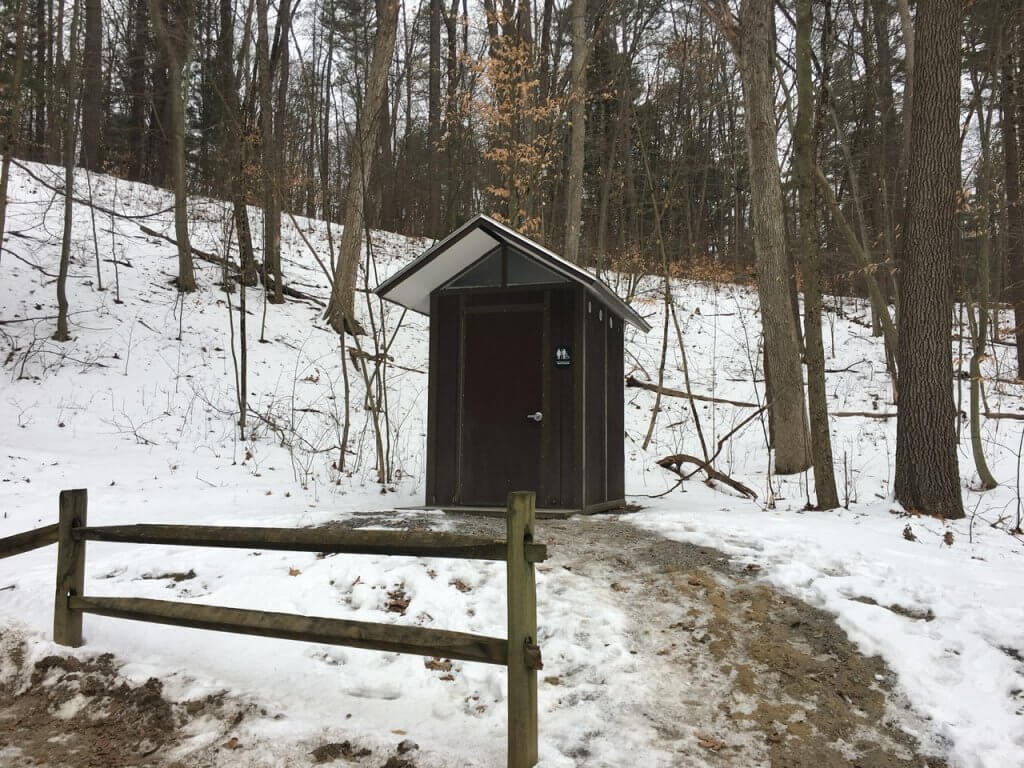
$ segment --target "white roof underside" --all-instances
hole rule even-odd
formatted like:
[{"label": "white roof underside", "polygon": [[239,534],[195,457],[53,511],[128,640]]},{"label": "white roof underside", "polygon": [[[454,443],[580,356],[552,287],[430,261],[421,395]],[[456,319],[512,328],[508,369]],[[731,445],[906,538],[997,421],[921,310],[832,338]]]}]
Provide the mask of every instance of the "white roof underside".
[{"label": "white roof underside", "polygon": [[474,229],[459,240],[447,247],[443,258],[437,258],[427,263],[404,279],[382,294],[384,298],[424,314],[430,314],[430,295],[435,288],[445,284],[469,266],[499,245],[499,241],[480,229]]},{"label": "white roof underside", "polygon": [[431,294],[439,288],[446,285],[473,264],[502,244],[511,246],[528,258],[542,265],[565,278],[581,284],[613,312],[645,332],[650,329],[649,324],[605,285],[591,274],[508,227],[484,215],[478,215],[437,243],[415,260],[381,283],[374,292],[387,300],[429,316]]}]

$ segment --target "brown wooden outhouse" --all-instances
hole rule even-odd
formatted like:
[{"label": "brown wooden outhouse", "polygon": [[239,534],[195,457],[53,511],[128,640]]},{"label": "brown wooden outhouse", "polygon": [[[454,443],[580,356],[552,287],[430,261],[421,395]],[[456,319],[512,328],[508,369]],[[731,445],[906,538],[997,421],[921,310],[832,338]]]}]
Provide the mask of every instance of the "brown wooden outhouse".
[{"label": "brown wooden outhouse", "polygon": [[534,490],[540,510],[596,512],[624,504],[624,324],[629,323],[646,332],[650,325],[596,277],[483,214],[472,219],[380,285],[375,292],[385,299],[430,316],[426,505],[438,509],[485,509],[504,506],[509,490]]}]

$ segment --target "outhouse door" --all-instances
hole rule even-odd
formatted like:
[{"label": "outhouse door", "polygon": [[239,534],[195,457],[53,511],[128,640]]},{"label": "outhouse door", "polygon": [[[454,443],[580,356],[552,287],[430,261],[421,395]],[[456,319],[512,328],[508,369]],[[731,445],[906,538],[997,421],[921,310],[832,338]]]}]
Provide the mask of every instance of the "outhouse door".
[{"label": "outhouse door", "polygon": [[459,475],[457,504],[502,506],[511,490],[539,490],[545,420],[543,409],[544,356],[543,351],[545,314],[543,304],[466,307],[464,313],[459,450]]}]

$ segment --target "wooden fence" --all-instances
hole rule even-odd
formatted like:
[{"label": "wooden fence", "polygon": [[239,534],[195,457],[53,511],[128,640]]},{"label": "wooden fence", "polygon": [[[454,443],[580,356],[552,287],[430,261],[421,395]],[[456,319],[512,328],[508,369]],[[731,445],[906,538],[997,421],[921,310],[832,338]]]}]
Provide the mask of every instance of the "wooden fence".
[{"label": "wooden fence", "polygon": [[[82,644],[82,616],[88,614],[186,627],[504,665],[508,676],[508,768],[525,768],[536,764],[538,755],[537,671],[543,667],[537,640],[535,564],[546,559],[546,546],[534,543],[535,493],[515,492],[508,496],[505,540],[443,533],[169,525],[87,526],[87,490],[61,491],[58,524],[0,539],[0,559],[54,543],[58,544],[53,634],[55,643],[76,648]],[[507,562],[508,639],[438,629],[327,618],[150,599],[84,595],[86,541],[378,555],[494,560]]]}]

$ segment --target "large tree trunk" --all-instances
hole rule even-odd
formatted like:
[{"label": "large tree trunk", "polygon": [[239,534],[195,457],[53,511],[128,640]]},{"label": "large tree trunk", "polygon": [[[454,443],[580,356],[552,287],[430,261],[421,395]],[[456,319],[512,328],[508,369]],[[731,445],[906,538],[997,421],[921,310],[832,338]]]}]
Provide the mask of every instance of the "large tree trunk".
[{"label": "large tree trunk", "polygon": [[567,189],[565,242],[563,256],[572,263],[578,263],[582,220],[582,201],[585,141],[586,77],[586,63],[589,45],[586,33],[586,0],[573,0],[571,10],[572,52],[570,83],[570,119],[571,123],[569,169]]},{"label": "large tree trunk", "polygon": [[795,136],[795,164],[799,187],[800,245],[804,287],[805,332],[811,443],[812,449],[817,509],[831,509],[839,506],[835,478],[828,416],[824,353],[821,329],[821,312],[820,259],[818,251],[814,169],[815,165],[815,138],[812,130],[814,98],[811,69],[812,0],[796,0],[796,58],[798,107]]},{"label": "large tree trunk", "polygon": [[1024,210],[1021,199],[1020,150],[1020,132],[1022,123],[1021,84],[1016,82],[1015,77],[1019,61],[1021,40],[1019,28],[1015,23],[1007,32],[1002,65],[1001,90],[1001,131],[1003,139],[1004,177],[1006,195],[1007,237],[1007,258],[1009,275],[1008,296],[1013,305],[1017,359],[1017,376],[1024,380]]},{"label": "large tree trunk", "polygon": [[951,347],[952,279],[958,246],[957,197],[960,187],[959,99],[960,89],[960,26],[962,5],[960,0],[919,0],[914,34],[916,42],[916,83],[911,115],[913,136],[907,178],[906,230],[901,268],[899,355],[899,381],[900,401],[897,434],[895,497],[908,509],[948,518],[963,517],[954,420]]},{"label": "large tree trunk", "polygon": [[85,17],[83,51],[83,73],[85,93],[89,95],[82,104],[81,151],[80,165],[90,170],[100,170],[100,150],[102,118],[104,109],[102,71],[102,7],[101,0],[85,0]]},{"label": "large tree trunk", "polygon": [[361,328],[355,318],[354,299],[361,249],[364,220],[364,206],[368,180],[372,171],[374,153],[381,121],[380,113],[385,103],[388,71],[397,35],[398,0],[384,0],[378,20],[378,26],[361,121],[357,129],[357,142],[351,154],[350,173],[345,200],[345,218],[338,263],[335,272],[330,302],[325,316],[336,332],[362,333]]},{"label": "large tree trunk", "polygon": [[772,72],[775,50],[772,15],[773,0],[743,0],[739,25],[739,60],[746,116],[745,125],[748,150],[755,246],[757,254],[758,284],[765,344],[766,376],[771,375],[772,407],[775,429],[775,471],[781,475],[802,472],[810,466],[811,455],[798,334],[791,303],[780,169],[778,157]]},{"label": "large tree trunk", "polygon": [[172,167],[175,207],[175,223],[179,268],[177,283],[178,291],[190,292],[196,289],[188,225],[187,170],[186,145],[186,100],[184,76],[190,53],[192,25],[189,0],[174,3],[173,15],[169,9],[166,17],[156,0],[149,0],[150,16],[158,37],[166,54],[168,65],[167,104],[171,129],[173,134]]}]

